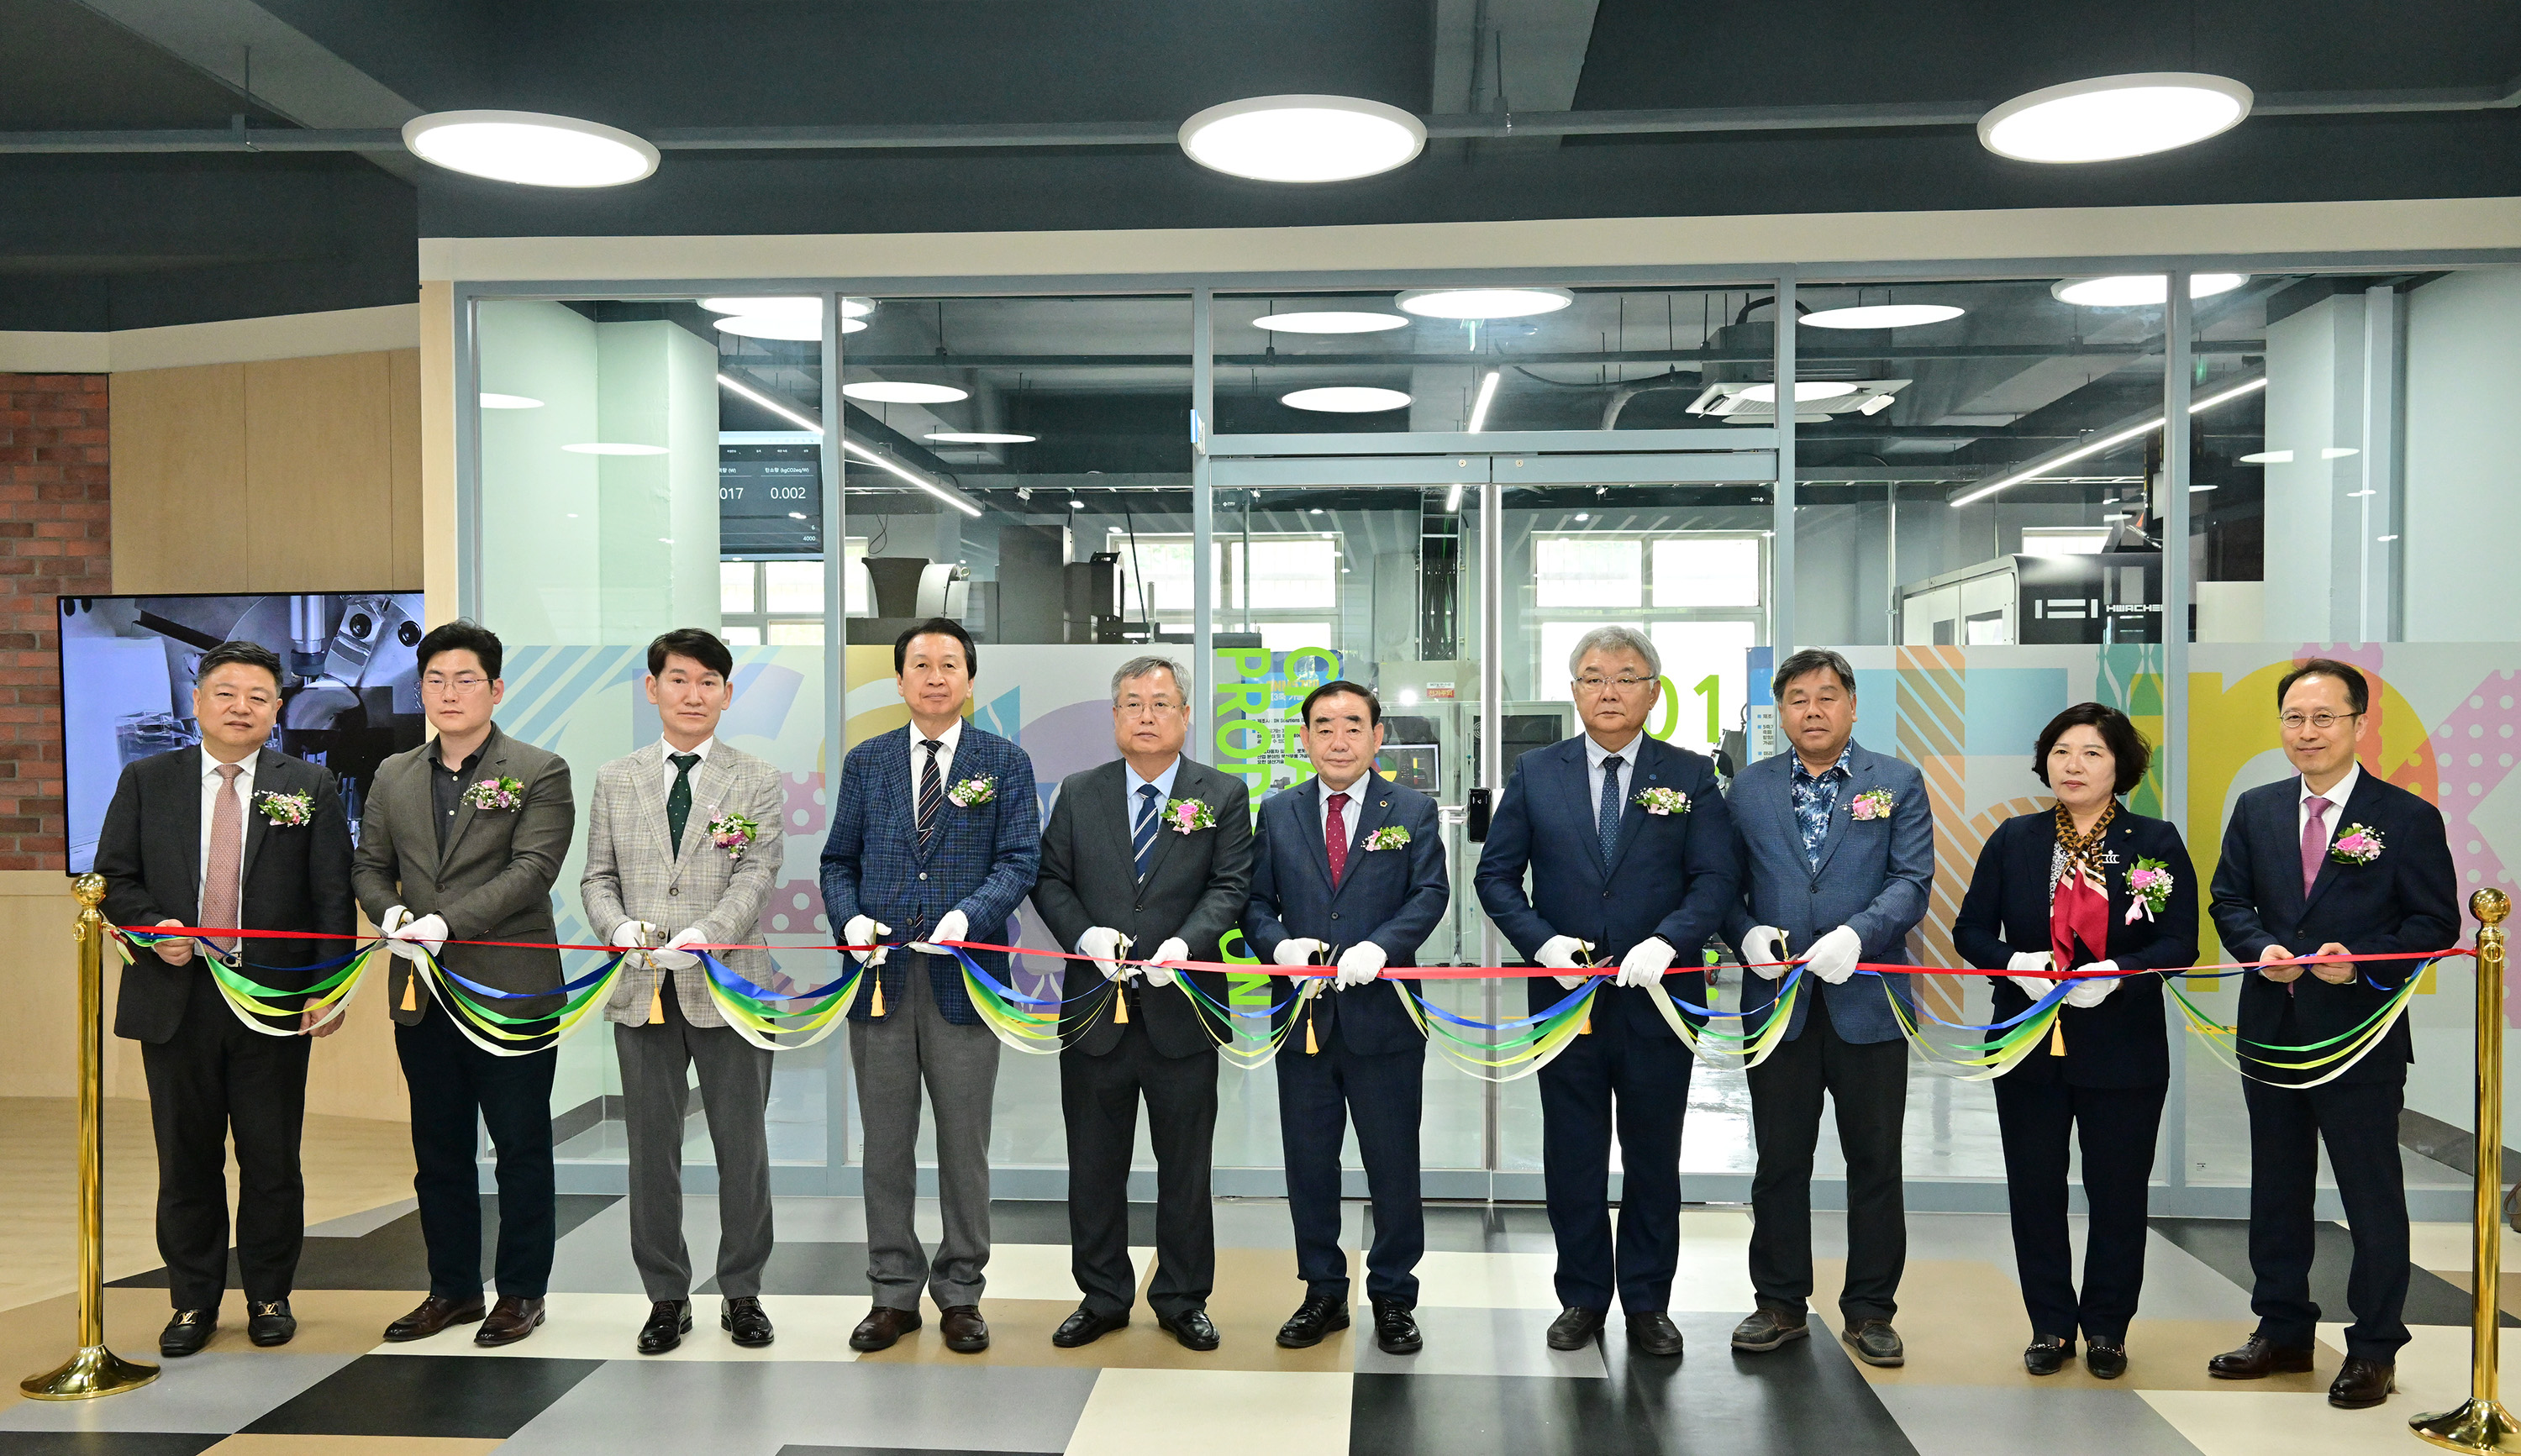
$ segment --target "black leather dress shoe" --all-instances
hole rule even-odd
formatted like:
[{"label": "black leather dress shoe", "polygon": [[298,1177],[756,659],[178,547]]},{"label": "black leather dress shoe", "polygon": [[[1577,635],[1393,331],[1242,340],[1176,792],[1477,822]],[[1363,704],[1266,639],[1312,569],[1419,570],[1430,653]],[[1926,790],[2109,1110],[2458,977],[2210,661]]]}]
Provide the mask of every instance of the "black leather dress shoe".
[{"label": "black leather dress shoe", "polygon": [[954,1353],[975,1354],[985,1352],[990,1345],[990,1335],[986,1324],[976,1305],[946,1306],[940,1310],[940,1330],[946,1347]]},{"label": "black leather dress shoe", "polygon": [[1606,1311],[1571,1306],[1564,1309],[1548,1328],[1546,1340],[1550,1348],[1562,1351],[1574,1351],[1581,1348],[1596,1338],[1603,1328]]},{"label": "black leather dress shoe", "polygon": [[1076,1348],[1091,1343],[1105,1335],[1125,1328],[1129,1322],[1128,1312],[1111,1313],[1098,1312],[1089,1306],[1081,1305],[1061,1324],[1052,1336],[1052,1343],[1059,1348]]},{"label": "black leather dress shoe", "polygon": [[2395,1389],[2395,1363],[2381,1363],[2350,1355],[2344,1362],[2328,1392],[2328,1401],[2332,1406],[2344,1409],[2360,1409],[2380,1405]]},{"label": "black leather dress shoe", "polygon": [[2029,1374],[2040,1377],[2051,1376],[2060,1372],[2075,1350],[2074,1341],[2054,1338],[2046,1338],[2034,1341],[2025,1350],[2023,1356],[2024,1365]]},{"label": "black leather dress shoe", "polygon": [[256,1346],[271,1347],[288,1343],[296,1336],[298,1325],[288,1299],[284,1298],[267,1301],[248,1301],[249,1318],[248,1331],[250,1342]]},{"label": "black leather dress shoe", "polygon": [[389,1325],[382,1338],[388,1342],[404,1342],[433,1337],[453,1326],[482,1321],[485,1316],[485,1304],[479,1294],[467,1299],[452,1299],[431,1295],[410,1312]]},{"label": "black leather dress shoe", "polygon": [[1751,1352],[1766,1352],[1780,1347],[1786,1342],[1809,1338],[1809,1325],[1807,1317],[1793,1315],[1781,1310],[1762,1307],[1737,1325],[1730,1337],[1731,1348]]},{"label": "black leather dress shoe", "polygon": [[176,1309],[160,1334],[160,1350],[161,1356],[172,1358],[188,1356],[197,1353],[208,1342],[216,1328],[216,1309]]},{"label": "black leather dress shoe", "polygon": [[2114,1380],[2124,1376],[2128,1367],[2128,1357],[2123,1341],[2094,1338],[2087,1342],[2085,1356],[2087,1370],[2095,1379]]},{"label": "black leather dress shoe", "polygon": [[1683,1348],[1683,1336],[1666,1311],[1628,1313],[1626,1318],[1627,1342],[1631,1351],[1650,1355],[1668,1357],[1681,1355]]},{"label": "black leather dress shoe", "polygon": [[657,1301],[639,1332],[636,1342],[637,1352],[643,1355],[661,1354],[678,1347],[682,1337],[694,1328],[688,1299]]},{"label": "black leather dress shoe", "polygon": [[734,1297],[725,1299],[721,1312],[721,1330],[728,1331],[735,1345],[751,1348],[766,1346],[774,1342],[773,1325],[756,1297]]},{"label": "black leather dress shoe", "polygon": [[1316,1345],[1330,1334],[1351,1328],[1352,1318],[1345,1299],[1308,1296],[1276,1335],[1276,1343],[1285,1348],[1307,1348]]},{"label": "black leather dress shoe", "polygon": [[474,1343],[482,1346],[496,1346],[514,1343],[527,1338],[545,1319],[545,1302],[542,1297],[502,1297],[497,1300],[474,1337]]},{"label": "black leather dress shoe", "polygon": [[1904,1344],[1888,1320],[1875,1318],[1863,1320],[1843,1330],[1841,1338],[1858,1359],[1869,1365],[1885,1368],[1898,1368],[1904,1365]]},{"label": "black leather dress shoe", "polygon": [[902,1336],[920,1329],[923,1320],[917,1310],[877,1306],[872,1308],[852,1331],[848,1342],[853,1350],[870,1353],[892,1347]]},{"label": "black leather dress shoe", "polygon": [[1187,1349],[1204,1352],[1217,1349],[1221,1342],[1220,1336],[1203,1308],[1194,1307],[1170,1316],[1158,1315],[1158,1325]]},{"label": "black leather dress shoe", "polygon": [[1371,1303],[1375,1325],[1377,1346],[1386,1354],[1417,1354],[1423,1347],[1423,1338],[1412,1309],[1394,1300],[1374,1299]]},{"label": "black leather dress shoe", "polygon": [[2209,1362],[2210,1377],[2223,1380],[2254,1380],[2279,1373],[2305,1373],[2313,1370],[2314,1352],[2310,1347],[2287,1347],[2275,1345],[2260,1335],[2253,1334],[2242,1348],[2214,1355]]}]

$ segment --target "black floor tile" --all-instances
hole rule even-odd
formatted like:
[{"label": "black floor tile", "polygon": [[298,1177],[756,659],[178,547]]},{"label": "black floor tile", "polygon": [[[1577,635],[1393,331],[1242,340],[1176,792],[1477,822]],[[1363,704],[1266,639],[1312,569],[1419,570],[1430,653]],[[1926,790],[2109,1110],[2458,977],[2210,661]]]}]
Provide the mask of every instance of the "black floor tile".
[{"label": "black floor tile", "polygon": [[[2255,1285],[2248,1253],[2248,1221],[2239,1219],[2154,1217],[2148,1221],[2154,1230],[2247,1292]],[[2315,1247],[2310,1281],[2311,1297],[2326,1320],[2347,1324],[2355,1319],[2346,1296],[2353,1255],[2352,1231],[2326,1219],[2315,1223]],[[2471,1295],[2428,1270],[2411,1266],[2403,1319],[2406,1324],[2467,1327],[2471,1321]],[[2502,1328],[2521,1328],[2521,1321],[2508,1312],[2499,1315]]]},{"label": "black floor tile", "polygon": [[245,1428],[247,1433],[418,1436],[506,1439],[602,1365],[604,1361],[447,1355],[373,1355],[361,1357]]},{"label": "black floor tile", "polygon": [[[761,1272],[761,1293],[766,1296],[864,1296],[871,1290],[866,1277],[868,1247],[865,1243],[776,1243]],[[694,1288],[695,1296],[714,1296],[720,1291],[713,1274]],[[1008,1242],[1003,1233],[993,1233],[993,1237]]]},{"label": "black floor tile", "polygon": [[[428,1289],[431,1284],[419,1214],[415,1210],[355,1238],[317,1238],[304,1241],[294,1286],[301,1290]],[[619,1200],[616,1195],[560,1195],[556,1200],[556,1237],[565,1236]],[[498,1225],[496,1195],[482,1195],[482,1275],[487,1282],[494,1273]],[[168,1272],[162,1267],[114,1281],[118,1288],[163,1288],[168,1286]],[[228,1288],[242,1290],[243,1281],[234,1251],[230,1251]]]},{"label": "black floor tile", "polygon": [[[1508,1248],[1507,1235],[1522,1236],[1528,1247],[1531,1238],[1549,1239],[1551,1232],[1545,1208],[1536,1206],[1458,1204],[1430,1204],[1425,1206],[1426,1247],[1431,1251],[1474,1252],[1502,1251]],[[1363,1206],[1368,1241],[1374,1226],[1371,1202]]]},{"label": "black floor tile", "polygon": [[[990,1206],[992,1242],[1067,1245],[1070,1241],[1069,1213],[1065,1201],[996,1200]],[[1134,1247],[1150,1247],[1155,1243],[1156,1206],[1152,1203],[1133,1203],[1128,1206],[1129,1243]]]},{"label": "black floor tile", "polygon": [[194,1456],[227,1437],[217,1433],[180,1433],[51,1432],[0,1432],[0,1456]]}]

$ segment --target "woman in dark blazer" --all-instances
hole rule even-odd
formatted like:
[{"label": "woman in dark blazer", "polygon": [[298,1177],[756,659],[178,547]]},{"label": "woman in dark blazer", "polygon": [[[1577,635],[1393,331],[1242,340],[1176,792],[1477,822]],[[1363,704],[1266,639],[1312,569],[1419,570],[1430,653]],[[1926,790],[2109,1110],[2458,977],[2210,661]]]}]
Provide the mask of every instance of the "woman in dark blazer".
[{"label": "woman in dark blazer", "polygon": [[[2015,1018],[2052,986],[2051,967],[2098,978],[2075,982],[2058,1014],[2058,1031],[1994,1082],[2018,1268],[2034,1338],[2023,1358],[2033,1375],[2054,1374],[2073,1356],[2080,1332],[2092,1375],[2113,1380],[2127,1369],[2125,1337],[2138,1301],[2144,1264],[2149,1179],[2170,1072],[2162,977],[2140,974],[2195,965],[2198,949],[2198,896],[2188,853],[2170,822],[2133,814],[2117,800],[2144,775],[2151,750],[2122,711],[2088,702],[2062,712],[2040,734],[2032,769],[2058,797],[2055,809],[2015,817],[1997,827],[1986,843],[1954,926],[1954,942],[1970,965],[2008,974],[1994,978],[1994,1020]],[[2070,1130],[2079,1137],[2090,1223],[2080,1301],[2072,1278],[2067,1186]]]}]

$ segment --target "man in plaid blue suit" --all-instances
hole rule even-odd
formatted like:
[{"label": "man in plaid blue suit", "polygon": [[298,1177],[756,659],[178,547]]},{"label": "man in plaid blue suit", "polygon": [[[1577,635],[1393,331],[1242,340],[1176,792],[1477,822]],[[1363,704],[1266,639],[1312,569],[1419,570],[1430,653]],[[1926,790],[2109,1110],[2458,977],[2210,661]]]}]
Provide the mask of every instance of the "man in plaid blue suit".
[{"label": "man in plaid blue suit", "polygon": [[[924,1284],[938,1304],[945,1345],[959,1354],[985,1350],[989,1335],[978,1308],[989,1248],[989,1134],[999,1044],[969,999],[958,962],[935,942],[974,939],[1006,943],[1008,922],[1034,884],[1039,856],[1039,810],[1031,759],[1017,745],[964,722],[978,661],[974,643],[959,622],[937,617],[906,630],[894,647],[898,687],[912,723],[857,746],[847,756],[820,868],[828,920],[866,966],[871,981],[850,1010],[850,1048],[863,1130],[863,1185],[873,1307],[849,1337],[852,1348],[866,1353],[889,1347],[922,1324],[917,1302]],[[942,1237],[932,1262],[915,1232],[916,1156],[923,1084],[935,1108]],[[975,961],[1003,980],[1009,971],[1006,952],[975,951]],[[905,945],[897,957],[880,946]]]}]

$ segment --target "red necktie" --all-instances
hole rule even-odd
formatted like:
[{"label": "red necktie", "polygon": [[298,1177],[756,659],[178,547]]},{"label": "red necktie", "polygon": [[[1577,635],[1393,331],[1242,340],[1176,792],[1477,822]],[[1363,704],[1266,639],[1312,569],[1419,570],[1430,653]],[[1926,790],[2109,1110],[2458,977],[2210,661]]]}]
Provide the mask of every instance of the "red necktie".
[{"label": "red necktie", "polygon": [[1343,792],[1331,795],[1328,800],[1325,846],[1333,888],[1337,887],[1344,874],[1349,852],[1349,839],[1344,820],[1344,807],[1349,796]]}]

